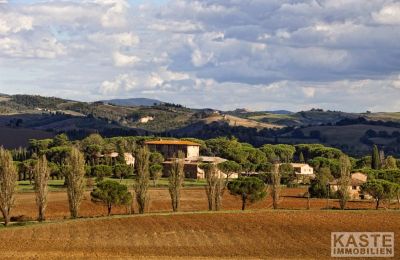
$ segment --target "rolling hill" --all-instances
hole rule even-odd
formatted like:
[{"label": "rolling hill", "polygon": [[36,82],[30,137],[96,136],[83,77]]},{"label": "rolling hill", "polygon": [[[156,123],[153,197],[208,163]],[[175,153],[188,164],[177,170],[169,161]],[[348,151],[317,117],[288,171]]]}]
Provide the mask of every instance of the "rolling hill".
[{"label": "rolling hill", "polygon": [[150,106],[159,105],[163,103],[162,101],[154,99],[142,98],[131,98],[127,99],[117,99],[103,100],[99,102],[101,102],[119,106]]},{"label": "rolling hill", "polygon": [[[320,143],[339,148],[352,155],[362,155],[368,153],[372,144],[377,144],[389,154],[400,154],[400,113],[347,113],[339,111],[326,111],[319,109],[315,109],[293,113],[288,111],[249,111],[245,109],[239,109],[232,111],[220,111],[212,109],[193,109],[149,99],[131,99],[118,101],[114,104],[110,101],[103,101],[88,103],[58,98],[26,95],[0,96],[0,127],[4,127],[16,129],[28,129],[42,131],[52,135],[63,132],[67,133],[72,139],[82,138],[91,133],[97,132],[107,137],[122,135],[149,135],[181,137],[210,138],[221,136],[233,136],[244,142],[250,143],[256,146],[260,146],[266,143]],[[23,134],[24,140],[16,141],[14,147],[21,145],[29,138],[38,138],[34,135]],[[0,141],[4,139],[0,131]]]}]

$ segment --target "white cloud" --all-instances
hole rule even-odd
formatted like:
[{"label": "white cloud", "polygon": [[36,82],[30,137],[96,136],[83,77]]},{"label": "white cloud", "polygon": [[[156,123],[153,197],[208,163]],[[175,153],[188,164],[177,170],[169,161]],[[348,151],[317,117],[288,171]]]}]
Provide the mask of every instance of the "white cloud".
[{"label": "white cloud", "polygon": [[373,17],[377,22],[385,24],[400,25],[400,3],[396,2],[398,3],[391,3],[387,5],[386,5],[378,12],[372,14]]},{"label": "white cloud", "polygon": [[140,40],[138,36],[131,32],[117,33],[113,33],[107,34],[103,32],[97,32],[93,34],[90,34],[87,36],[89,40],[99,45],[107,45],[113,48],[117,48],[122,46],[125,47],[132,47],[136,45],[140,42]]},{"label": "white cloud", "polygon": [[148,73],[137,73],[126,73],[118,75],[113,81],[104,81],[101,85],[100,92],[104,94],[108,94],[117,95],[124,92],[128,92],[134,90],[138,90],[145,91],[157,89],[161,91],[173,88],[175,88],[174,84],[178,82],[190,79],[189,75],[185,73],[169,71],[166,67],[161,67],[156,71]]},{"label": "white cloud", "polygon": [[28,31],[33,29],[33,18],[29,16],[23,15],[21,15],[17,13],[1,13],[0,11],[0,35],[6,35],[10,33],[17,33],[21,31]]},{"label": "white cloud", "polygon": [[140,62],[140,58],[139,58],[135,56],[125,55],[119,52],[114,52],[113,57],[115,66],[120,67],[128,67]]},{"label": "white cloud", "polygon": [[163,21],[158,23],[150,24],[149,27],[150,29],[158,31],[171,32],[189,33],[202,31],[203,28],[201,24],[187,20],[185,21]]},{"label": "white cloud", "polygon": [[313,98],[315,95],[316,89],[312,87],[303,87],[302,90],[303,94],[304,92],[305,97],[309,98]]},{"label": "white cloud", "polygon": [[28,42],[23,40],[18,37],[13,36],[11,37],[0,38],[0,53],[9,57],[20,58],[35,58],[54,59],[60,56],[66,55],[67,51],[65,46],[52,37],[44,37],[36,39],[32,39],[32,42]]},{"label": "white cloud", "polygon": [[191,56],[191,60],[194,66],[199,67],[206,65],[207,63],[211,61],[214,55],[211,51],[211,53],[204,53],[200,50],[199,49],[195,49],[192,54]]}]

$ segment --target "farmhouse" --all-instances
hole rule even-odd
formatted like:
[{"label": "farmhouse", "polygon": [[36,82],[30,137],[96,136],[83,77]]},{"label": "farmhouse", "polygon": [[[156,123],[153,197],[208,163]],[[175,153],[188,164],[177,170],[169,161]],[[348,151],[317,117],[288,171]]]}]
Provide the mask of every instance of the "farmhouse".
[{"label": "farmhouse", "polygon": [[291,164],[294,169],[296,175],[312,176],[314,175],[313,168],[309,164],[299,163],[291,163]]},{"label": "farmhouse", "polygon": [[124,158],[127,165],[134,166],[135,162],[135,157],[130,153],[124,153]]},{"label": "farmhouse", "polygon": [[175,140],[160,140],[153,141],[149,141],[145,142],[151,152],[158,152],[162,154],[165,159],[176,158],[179,151],[183,152],[185,154],[185,158],[187,159],[191,158],[195,159],[199,158],[200,144],[193,142],[189,141]]},{"label": "farmhouse", "polygon": [[[159,140],[155,141],[148,141],[144,143],[149,147],[150,151],[154,152],[158,152],[162,154],[166,160],[163,164],[163,176],[166,177],[170,176],[170,171],[174,158],[176,158],[179,151],[183,152],[185,155],[184,162],[184,166],[185,178],[198,179],[204,179],[205,175],[204,171],[198,166],[203,163],[213,163],[218,164],[227,160],[225,159],[218,157],[200,156],[200,144],[193,142],[189,141],[175,140]],[[235,173],[228,177],[233,178],[238,178],[238,173]],[[226,177],[225,173],[219,172],[220,176]]]},{"label": "farmhouse", "polygon": [[[366,195],[362,193],[361,189],[361,185],[365,183],[367,180],[367,175],[358,172],[352,174],[351,177],[350,185],[348,187],[349,194],[351,199],[362,199],[366,197]],[[338,181],[337,179],[333,181],[329,183],[329,184],[331,191],[336,192],[339,188]]]},{"label": "farmhouse", "polygon": [[[132,153],[124,153],[124,158],[127,165],[134,166],[135,163],[135,159]],[[109,158],[113,159],[117,158],[119,154],[116,152],[111,152],[113,153],[105,154],[106,155],[98,154],[97,157],[100,158]]]},{"label": "farmhouse", "polygon": [[[200,164],[203,163],[211,163],[218,164],[226,161],[228,160],[218,157],[211,157],[199,156],[198,158],[186,159],[185,158],[184,165],[185,178],[196,179],[203,179],[205,178],[205,174],[204,170],[200,168]],[[168,177],[170,173],[171,166],[173,162],[172,160],[168,160],[163,163],[164,168],[163,169],[163,176]],[[228,178],[233,179],[238,178],[238,173],[232,173]],[[218,176],[224,178],[228,177],[227,176],[226,174],[218,170]]]}]

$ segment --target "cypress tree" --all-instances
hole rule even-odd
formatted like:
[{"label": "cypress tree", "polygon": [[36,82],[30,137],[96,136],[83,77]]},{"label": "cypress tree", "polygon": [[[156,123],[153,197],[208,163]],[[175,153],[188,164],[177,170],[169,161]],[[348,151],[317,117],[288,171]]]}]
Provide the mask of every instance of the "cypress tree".
[{"label": "cypress tree", "polygon": [[375,144],[373,147],[372,159],[371,164],[371,168],[374,169],[380,169],[380,157],[378,148]]},{"label": "cypress tree", "polygon": [[12,154],[1,146],[0,147],[0,210],[3,216],[5,226],[9,225],[10,219],[10,212],[14,204],[14,200],[16,189],[18,175],[17,170],[13,162]]},{"label": "cypress tree", "polygon": [[299,156],[299,161],[302,163],[306,162],[305,161],[303,153],[301,152]]}]

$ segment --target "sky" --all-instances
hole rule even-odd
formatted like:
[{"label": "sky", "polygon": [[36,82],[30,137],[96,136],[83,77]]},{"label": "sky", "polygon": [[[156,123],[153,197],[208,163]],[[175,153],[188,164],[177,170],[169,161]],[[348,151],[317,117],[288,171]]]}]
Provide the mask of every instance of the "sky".
[{"label": "sky", "polygon": [[36,94],[85,101],[91,101],[114,98],[153,98],[197,108],[269,110],[285,109],[295,111],[319,108],[352,112],[373,111],[400,111],[400,1],[390,0],[230,0],[65,0],[0,0],[0,93],[13,94]]}]

